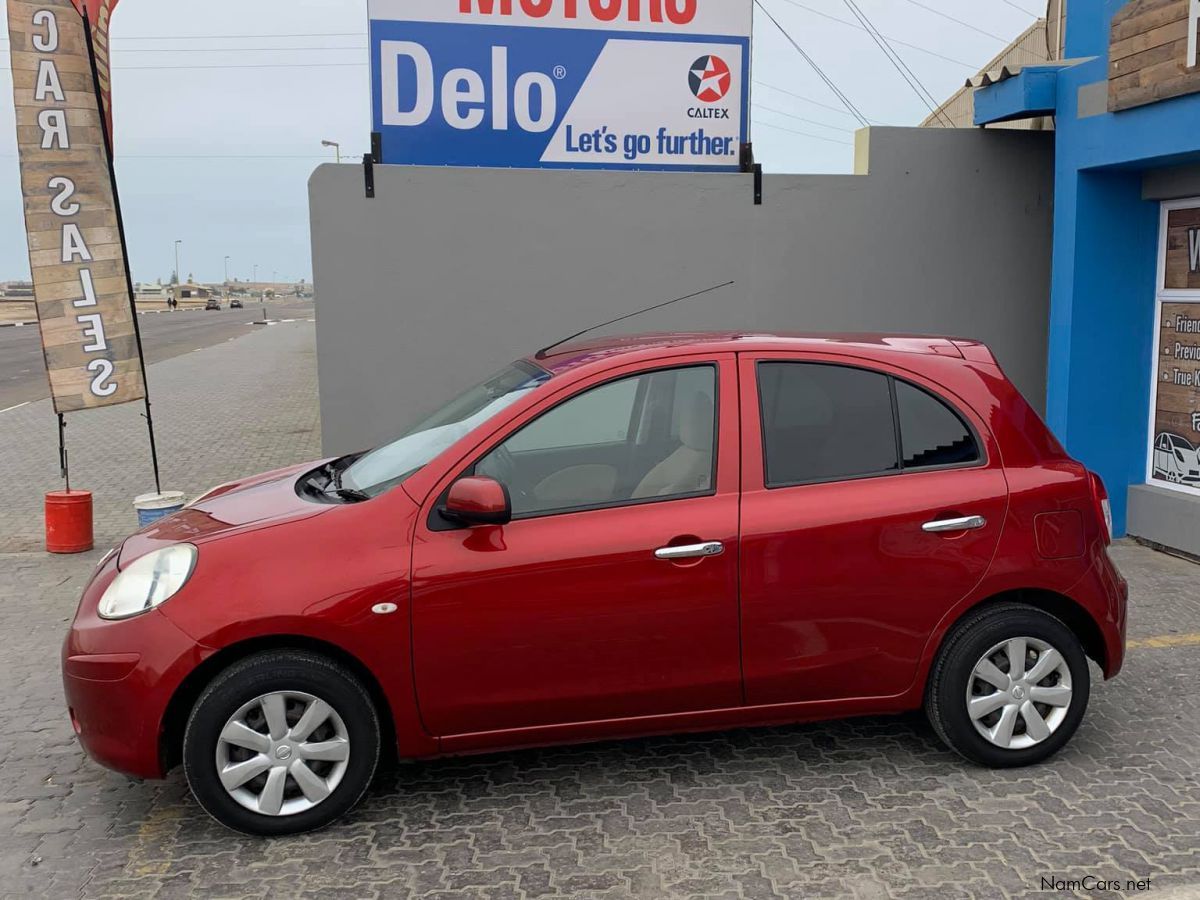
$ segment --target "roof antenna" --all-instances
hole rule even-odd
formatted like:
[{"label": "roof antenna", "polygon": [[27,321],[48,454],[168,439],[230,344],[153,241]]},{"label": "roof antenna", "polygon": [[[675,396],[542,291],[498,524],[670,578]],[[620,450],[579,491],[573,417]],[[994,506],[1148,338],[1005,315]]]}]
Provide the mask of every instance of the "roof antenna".
[{"label": "roof antenna", "polygon": [[630,313],[609,321],[585,329],[544,348],[535,355],[535,359],[541,360],[546,358],[549,352],[586,334],[640,315],[661,309],[671,305],[711,293],[736,283],[732,280],[640,310]]}]

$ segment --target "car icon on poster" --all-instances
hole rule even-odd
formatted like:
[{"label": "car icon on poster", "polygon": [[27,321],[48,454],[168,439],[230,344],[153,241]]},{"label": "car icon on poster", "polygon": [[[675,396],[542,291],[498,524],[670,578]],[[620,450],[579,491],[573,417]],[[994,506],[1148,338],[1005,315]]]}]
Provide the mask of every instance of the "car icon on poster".
[{"label": "car icon on poster", "polygon": [[1154,448],[1153,477],[1167,482],[1195,487],[1200,487],[1200,451],[1185,438],[1171,433],[1163,432],[1155,438]]}]

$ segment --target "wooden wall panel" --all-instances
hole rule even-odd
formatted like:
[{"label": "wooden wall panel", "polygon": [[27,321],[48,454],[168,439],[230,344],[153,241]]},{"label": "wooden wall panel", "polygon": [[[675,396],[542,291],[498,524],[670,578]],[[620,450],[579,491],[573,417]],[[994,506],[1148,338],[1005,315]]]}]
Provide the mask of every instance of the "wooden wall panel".
[{"label": "wooden wall panel", "polygon": [[1189,30],[1199,25],[1190,16],[1191,0],[1130,0],[1112,19],[1109,58],[1109,111],[1119,111],[1200,91],[1200,66],[1189,66]]}]

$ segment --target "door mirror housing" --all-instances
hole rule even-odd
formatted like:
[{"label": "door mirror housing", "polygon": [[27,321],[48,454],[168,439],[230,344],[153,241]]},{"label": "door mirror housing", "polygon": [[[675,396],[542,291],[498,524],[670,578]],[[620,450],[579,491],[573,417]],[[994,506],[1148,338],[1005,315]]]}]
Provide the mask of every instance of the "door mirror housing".
[{"label": "door mirror housing", "polygon": [[512,521],[512,505],[508,489],[501,483],[491,478],[479,476],[468,476],[460,479],[452,485],[447,494],[445,502],[439,511],[443,517],[453,522],[471,527],[487,525],[505,525]]}]

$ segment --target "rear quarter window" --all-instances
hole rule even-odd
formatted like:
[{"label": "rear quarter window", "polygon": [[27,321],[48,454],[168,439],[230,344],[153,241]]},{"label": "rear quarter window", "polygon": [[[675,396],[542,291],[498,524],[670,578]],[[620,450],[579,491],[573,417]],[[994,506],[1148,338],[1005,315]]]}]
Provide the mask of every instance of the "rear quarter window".
[{"label": "rear quarter window", "polygon": [[931,394],[906,382],[896,380],[895,384],[902,450],[903,469],[938,467],[973,463],[980,461],[980,452],[974,434],[958,414],[942,401]]}]

